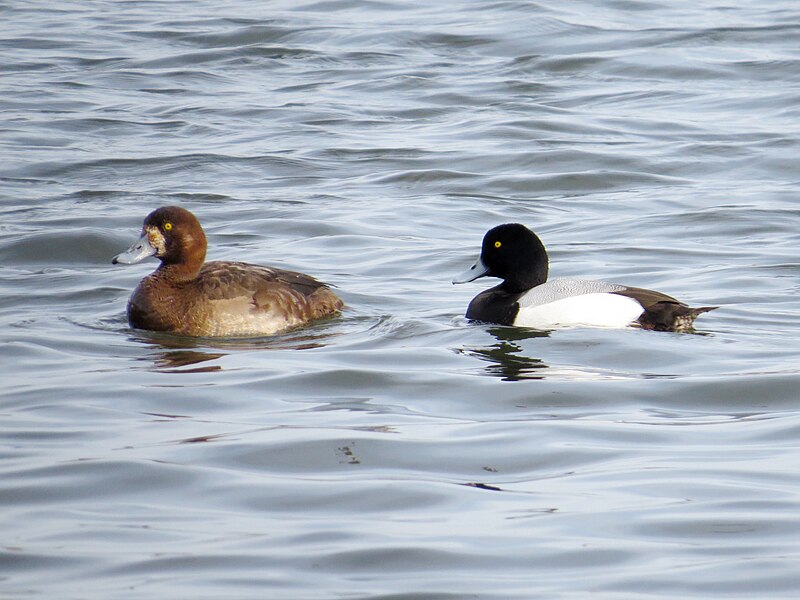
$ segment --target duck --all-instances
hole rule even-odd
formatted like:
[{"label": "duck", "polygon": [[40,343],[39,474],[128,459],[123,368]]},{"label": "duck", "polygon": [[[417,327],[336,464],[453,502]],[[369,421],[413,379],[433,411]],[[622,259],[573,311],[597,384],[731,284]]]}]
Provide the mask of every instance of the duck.
[{"label": "duck", "polygon": [[566,327],[637,327],[647,330],[682,332],[691,332],[696,318],[701,314],[719,308],[715,306],[693,308],[666,294],[652,290],[595,280],[560,278],[548,280],[549,260],[544,244],[536,234],[524,225],[517,223],[506,223],[490,229],[483,238],[480,255],[474,265],[452,280],[454,284],[468,283],[482,277],[496,277],[502,279],[501,283],[480,293],[471,300],[466,312],[466,319],[504,325],[521,326],[544,330]]},{"label": "duck", "polygon": [[112,264],[134,264],[152,256],[161,262],[154,272],[144,277],[133,292],[127,305],[128,322],[132,328],[196,337],[253,337],[277,334],[306,324],[314,320],[335,315],[343,308],[343,302],[328,285],[304,273],[242,262],[220,261],[205,262],[207,242],[203,228],[194,214],[181,206],[162,206],[145,217],[140,237],[128,250],[113,257]]}]

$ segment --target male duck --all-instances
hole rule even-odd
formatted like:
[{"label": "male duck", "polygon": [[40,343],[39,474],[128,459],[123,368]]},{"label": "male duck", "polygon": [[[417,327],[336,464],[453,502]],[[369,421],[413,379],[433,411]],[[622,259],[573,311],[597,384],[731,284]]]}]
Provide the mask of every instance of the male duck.
[{"label": "male duck", "polygon": [[548,256],[543,244],[537,235],[521,224],[503,224],[487,232],[483,240],[480,257],[472,267],[454,279],[452,283],[466,283],[485,276],[503,278],[502,283],[478,294],[470,303],[465,316],[470,319],[501,324],[547,329],[560,326],[622,327],[631,325],[657,331],[690,331],[697,316],[718,307],[692,308],[674,298],[659,292],[599,281],[561,278],[548,281]]},{"label": "male duck", "polygon": [[144,221],[141,237],[129,250],[114,257],[112,263],[133,264],[153,255],[162,261],[155,271],[143,279],[133,293],[126,308],[131,327],[191,336],[247,337],[273,334],[337,312],[344,305],[328,286],[305,274],[238,262],[217,261],[204,263],[207,246],[205,234],[197,218],[189,211],[177,206],[166,206],[151,212]]}]

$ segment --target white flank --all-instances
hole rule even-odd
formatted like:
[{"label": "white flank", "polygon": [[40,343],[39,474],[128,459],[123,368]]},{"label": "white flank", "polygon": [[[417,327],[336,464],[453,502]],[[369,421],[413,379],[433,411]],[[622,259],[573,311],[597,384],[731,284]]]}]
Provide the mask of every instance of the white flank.
[{"label": "white flank", "polygon": [[624,327],[633,323],[643,312],[642,306],[633,299],[613,293],[587,293],[557,300],[543,304],[525,305],[524,298],[520,300],[521,307],[513,325],[531,327],[539,329],[548,329],[558,327]]}]

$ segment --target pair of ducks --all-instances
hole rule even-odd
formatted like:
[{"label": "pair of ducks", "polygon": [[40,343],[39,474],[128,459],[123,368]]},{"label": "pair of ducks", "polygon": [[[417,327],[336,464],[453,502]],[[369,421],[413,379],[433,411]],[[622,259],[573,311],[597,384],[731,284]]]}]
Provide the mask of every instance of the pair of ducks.
[{"label": "pair of ducks", "polygon": [[[180,206],[158,208],[146,217],[140,238],[129,250],[114,257],[112,263],[134,264],[152,255],[162,261],[157,269],[142,280],[131,296],[126,309],[131,327],[189,336],[242,337],[274,334],[337,313],[344,304],[326,284],[302,273],[238,262],[219,261],[205,262],[207,242],[203,229],[195,216]],[[549,329],[559,326],[624,327],[629,325],[661,331],[688,331],[698,315],[717,307],[692,308],[661,292],[591,280],[571,279],[548,280],[548,257],[542,241],[531,231],[521,224],[505,224],[493,228],[484,236],[479,260],[452,283],[464,283],[486,276],[502,278],[501,284],[479,293],[470,303],[466,313],[468,319],[500,324]]]}]

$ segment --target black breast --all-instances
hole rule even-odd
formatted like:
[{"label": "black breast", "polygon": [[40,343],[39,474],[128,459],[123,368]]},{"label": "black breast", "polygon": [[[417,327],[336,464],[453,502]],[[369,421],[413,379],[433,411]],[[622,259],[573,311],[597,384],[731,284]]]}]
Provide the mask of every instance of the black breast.
[{"label": "black breast", "polygon": [[481,292],[470,302],[466,314],[466,318],[474,320],[505,325],[513,325],[519,311],[518,299],[523,294],[519,293],[510,294],[504,291],[497,286]]}]

